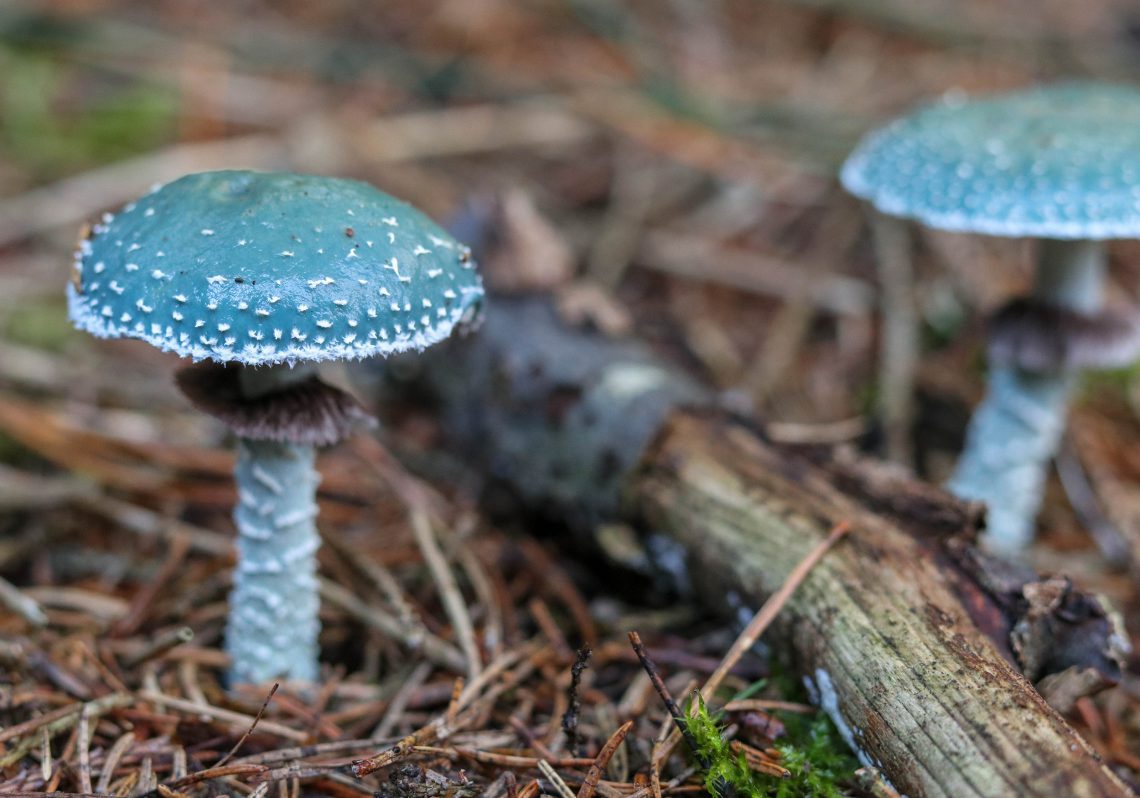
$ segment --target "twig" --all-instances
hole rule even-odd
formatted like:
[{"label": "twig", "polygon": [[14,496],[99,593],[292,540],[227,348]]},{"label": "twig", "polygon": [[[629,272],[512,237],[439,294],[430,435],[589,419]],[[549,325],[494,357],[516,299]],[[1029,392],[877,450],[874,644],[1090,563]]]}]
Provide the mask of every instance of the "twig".
[{"label": "twig", "polygon": [[460,700],[465,682],[461,676],[454,681],[451,695],[445,715],[445,724],[450,727],[456,725],[460,704]]},{"label": "twig", "polygon": [[380,722],[371,733],[370,737],[379,739],[388,737],[395,728],[415,691],[421,686],[431,673],[433,669],[431,663],[421,662],[415,668],[397,691]]},{"label": "twig", "polygon": [[187,775],[187,757],[186,750],[183,746],[179,745],[172,751],[170,777],[172,781],[177,781],[183,778]]},{"label": "twig", "polygon": [[739,755],[743,754],[750,768],[768,775],[783,779],[790,778],[791,772],[762,751],[737,740],[732,740],[729,744],[730,749],[735,754]]},{"label": "twig", "polygon": [[[550,760],[558,759],[558,755],[551,750],[519,716],[513,715],[508,718],[508,722],[518,734],[520,738],[525,741],[528,746],[537,752],[540,757]],[[582,756],[579,752],[571,751],[571,756]]]},{"label": "twig", "polygon": [[175,532],[170,536],[169,552],[159,569],[145,586],[135,594],[130,604],[127,614],[112,625],[110,634],[117,637],[125,637],[134,633],[142,624],[160,592],[166,588],[168,584],[178,572],[190,548],[190,542],[186,535]]},{"label": "twig", "polygon": [[482,665],[473,627],[467,607],[454,576],[437,542],[428,513],[423,507],[413,505],[409,509],[411,526],[415,539],[439,589],[441,599],[467,661],[467,678],[474,680],[482,669]]},{"label": "twig", "polygon": [[89,705],[85,704],[80,711],[77,722],[77,730],[78,776],[81,793],[92,793],[92,785],[90,755],[90,742]]},{"label": "twig", "polygon": [[634,720],[629,720],[616,730],[606,742],[591,765],[586,777],[578,793],[577,798],[592,798],[599,782],[610,760],[629,732],[634,724]]},{"label": "twig", "polygon": [[230,750],[215,764],[214,768],[220,768],[230,761],[252,733],[263,716],[271,700],[279,688],[280,682],[275,682],[269,691],[263,703],[247,729]]},{"label": "twig", "polygon": [[460,538],[456,554],[459,563],[467,577],[476,596],[486,613],[483,623],[482,636],[484,651],[489,652],[489,656],[496,656],[501,652],[504,641],[504,627],[501,607],[496,600],[495,589],[484,565],[475,552]]},{"label": "twig", "polygon": [[771,699],[744,699],[725,703],[723,709],[728,712],[744,712],[756,710],[767,711],[775,710],[805,714],[812,714],[818,712],[817,708],[807,704]]},{"label": "twig", "polygon": [[387,601],[396,611],[401,621],[408,630],[425,636],[431,633],[423,626],[395,577],[383,564],[374,559],[361,556],[339,533],[329,530],[321,530],[322,540],[329,545],[346,564],[366,579]]},{"label": "twig", "polygon": [[224,557],[234,557],[235,550],[232,540],[224,535],[165,517],[158,513],[126,502],[100,495],[80,495],[75,498],[76,505],[115,522],[127,530],[145,537],[155,537],[168,541],[177,535],[185,535],[189,540],[192,548],[202,553]]},{"label": "twig", "polygon": [[569,788],[561,777],[546,760],[539,760],[537,766],[547,780],[549,780],[556,791],[561,798],[575,798],[573,791]]},{"label": "twig", "polygon": [[710,699],[725,677],[747,651],[751,649],[811,570],[827,551],[849,531],[850,526],[846,521],[836,524],[827,537],[815,547],[795,566],[782,585],[765,602],[736,640],[714,672],[709,676],[700,692],[706,700]]},{"label": "twig", "polygon": [[[245,714],[224,709],[208,704],[200,704],[190,701],[173,697],[153,690],[142,690],[137,695],[144,700],[160,703],[171,709],[177,710],[192,715],[200,715],[224,722],[246,727],[252,723],[253,718]],[[307,733],[274,722],[263,721],[260,725],[263,730],[276,736],[295,741],[302,741],[308,738]]]},{"label": "twig", "polygon": [[134,733],[129,731],[121,735],[107,752],[95,790],[99,793],[105,793],[109,791],[111,781],[114,775],[114,771],[120,760],[129,749],[135,740]]},{"label": "twig", "polygon": [[541,588],[543,593],[557,598],[571,614],[578,629],[583,643],[593,646],[597,639],[597,631],[587,602],[581,594],[574,582],[553,559],[544,546],[534,539],[522,538],[517,542],[526,558],[543,577]]},{"label": "twig", "polygon": [[580,707],[579,688],[582,674],[587,666],[592,652],[590,646],[586,645],[577,651],[576,658],[571,670],[571,681],[567,691],[568,697],[568,706],[561,720],[561,726],[566,736],[567,746],[571,752],[577,755],[581,755],[579,734],[578,730]]},{"label": "twig", "polygon": [[19,761],[40,741],[34,734],[42,728],[46,728],[51,735],[57,734],[75,725],[78,721],[79,716],[85,709],[89,718],[100,715],[117,708],[130,705],[135,699],[130,695],[115,693],[84,703],[72,704],[17,725],[0,732],[0,743],[24,738],[20,743],[0,757],[0,767],[7,767]]},{"label": "twig", "polygon": [[1057,472],[1069,501],[1082,525],[1086,528],[1104,556],[1115,565],[1127,564],[1131,553],[1128,544],[1115,525],[1104,512],[1095,490],[1075,448],[1071,434],[1065,434],[1055,460]]},{"label": "twig", "polygon": [[[810,301],[818,310],[836,315],[867,316],[875,305],[875,295],[872,287],[862,280],[835,274],[820,275],[817,280],[805,284],[799,265],[753,252],[713,245],[698,236],[661,231],[649,234],[643,240],[637,262],[646,268],[683,278],[718,284],[761,295],[778,297],[787,301]],[[708,268],[710,263],[716,263],[716,269]]]},{"label": "twig", "polygon": [[272,769],[267,769],[249,776],[249,782],[254,783],[278,782],[283,791],[285,787],[285,782],[294,780],[307,779],[320,776],[326,776],[343,769],[344,765],[322,764],[308,764],[293,762],[280,767]]},{"label": "twig", "polygon": [[628,633],[629,640],[643,668],[649,677],[654,687],[665,706],[677,729],[684,738],[692,751],[696,753],[699,749],[695,738],[689,730],[683,714],[668,689],[654,663],[649,657],[639,635],[635,630]]},{"label": "twig", "polygon": [[195,636],[192,628],[188,626],[180,626],[163,633],[149,641],[144,648],[132,655],[123,658],[123,664],[125,668],[132,669],[152,659],[159,657],[180,645],[191,642]]},{"label": "twig", "polygon": [[341,740],[274,750],[242,757],[237,763],[272,765],[282,762],[318,757],[345,756],[369,750],[374,750],[381,741],[371,738],[352,740]]},{"label": "twig", "polygon": [[18,615],[33,626],[39,627],[47,625],[48,617],[38,602],[26,594],[6,579],[0,576],[0,604]]},{"label": "twig", "polygon": [[364,623],[376,629],[386,636],[403,644],[413,651],[421,650],[427,659],[440,666],[453,670],[463,670],[467,662],[463,654],[453,646],[425,629],[422,625],[408,626],[399,619],[360,600],[355,594],[338,584],[323,578],[318,582],[321,598],[339,607]]},{"label": "twig", "polygon": [[594,763],[593,759],[586,758],[564,757],[550,760],[540,757],[533,757],[478,750],[462,747],[445,748],[430,746],[413,746],[410,752],[416,754],[428,754],[444,756],[451,758],[465,758],[479,763],[514,768],[528,768],[541,767],[542,762],[560,767],[577,768],[589,767]]},{"label": "twig", "polygon": [[47,782],[51,781],[53,770],[53,762],[51,748],[51,738],[46,726],[41,729],[41,775],[44,781]]},{"label": "twig", "polygon": [[[386,750],[369,758],[356,760],[350,764],[354,776],[361,778],[375,771],[389,766],[407,757],[415,746],[421,746],[431,741],[445,739],[474,718],[477,712],[495,700],[497,696],[514,687],[536,668],[534,660],[538,647],[531,644],[505,653],[485,669],[479,678],[472,680],[464,689],[459,699],[462,709],[455,719],[455,726],[448,726],[442,716],[429,724],[408,735]],[[519,661],[524,660],[514,670],[506,674],[500,683],[481,694],[482,690],[495,678]]]},{"label": "twig", "polygon": [[237,776],[255,776],[265,772],[268,768],[262,765],[246,764],[232,764],[220,767],[216,767],[190,774],[178,780],[169,782],[163,785],[171,789],[176,789],[189,786],[213,779]]},{"label": "twig", "polygon": [[558,626],[546,603],[539,597],[535,596],[527,603],[527,609],[544,637],[549,641],[559,660],[568,660],[571,656],[571,648]]}]

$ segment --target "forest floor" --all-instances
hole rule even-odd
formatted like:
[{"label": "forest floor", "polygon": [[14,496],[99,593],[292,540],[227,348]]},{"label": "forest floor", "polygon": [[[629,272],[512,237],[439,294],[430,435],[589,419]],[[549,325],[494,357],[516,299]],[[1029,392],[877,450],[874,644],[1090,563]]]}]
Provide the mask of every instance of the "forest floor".
[{"label": "forest floor", "polygon": [[[635,629],[679,702],[715,670],[740,628],[734,615],[678,597],[672,586],[630,574],[522,519],[493,525],[476,508],[481,486],[461,469],[428,468],[446,458],[430,413],[406,411],[375,435],[363,434],[321,454],[322,679],[320,685],[226,692],[221,642],[232,561],[232,456],[224,430],[189,407],[170,380],[178,362],[138,342],[99,342],[69,328],[63,292],[79,225],[182,173],[230,166],[340,174],[367,180],[446,221],[479,214],[501,233],[487,277],[498,290],[551,292],[566,319],[618,335],[633,333],[762,422],[770,436],[882,450],[884,433],[875,418],[878,289],[864,210],[837,186],[836,169],[863,131],[951,88],[980,93],[1065,77],[1124,79],[1140,60],[1139,19],[1125,1],[1039,2],[1027,20],[1021,2],[820,0],[612,3],[582,0],[202,4],[121,0],[46,0],[0,7],[0,795],[39,792],[176,795],[261,794],[408,795],[677,794],[703,791],[698,763],[664,745],[672,722],[626,635]],[[1052,480],[1032,563],[1111,599],[1137,635],[1135,574],[1140,555],[1140,372],[1131,369],[1085,380],[1059,464],[1088,483]],[[943,481],[984,383],[984,317],[1028,283],[1026,244],[915,230],[915,298],[923,328],[911,464],[924,479]],[[718,695],[728,723],[775,795],[889,795],[888,786],[855,778],[856,762],[782,669],[779,653],[760,646],[737,664]],[[1140,775],[1140,685],[1135,661],[1120,686],[1080,701],[1069,720],[1128,781]],[[1136,302],[1140,246],[1112,245],[1112,299]],[[387,751],[386,767],[360,780],[345,765]],[[380,364],[353,369],[362,387]],[[599,753],[605,777],[586,784]],[[624,745],[605,745],[630,720]]]}]

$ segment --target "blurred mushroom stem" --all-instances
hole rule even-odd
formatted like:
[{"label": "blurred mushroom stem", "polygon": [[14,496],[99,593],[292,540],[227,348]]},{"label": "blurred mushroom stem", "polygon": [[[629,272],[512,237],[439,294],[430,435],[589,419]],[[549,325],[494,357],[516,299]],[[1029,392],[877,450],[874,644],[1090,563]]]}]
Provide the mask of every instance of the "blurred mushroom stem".
[{"label": "blurred mushroom stem", "polygon": [[1044,239],[1039,244],[1038,262],[1033,290],[1035,298],[1046,303],[1088,314],[1094,313],[1102,308],[1106,270],[1106,254],[1103,242],[1088,240],[1064,240]]},{"label": "blurred mushroom stem", "polygon": [[[242,438],[238,442],[235,475],[238,497],[234,518],[238,533],[238,557],[226,634],[226,648],[231,657],[230,684],[259,683],[275,678],[315,680],[318,660],[319,602],[316,575],[316,552],[320,544],[315,522],[317,514],[316,493],[319,477],[315,467],[315,447],[276,441]],[[312,367],[279,366],[241,368],[241,387],[248,399],[290,387],[312,375]]]},{"label": "blurred mushroom stem", "polygon": [[[1009,366],[998,366],[991,372],[986,396],[970,421],[964,452],[947,487],[960,497],[984,502],[988,507],[985,542],[994,552],[1016,555],[1032,542],[1035,519],[1042,500],[1048,465],[1057,451],[1065,425],[1066,407],[1077,375],[1061,369],[1033,372]],[[1037,301],[1082,313],[1093,314],[1102,307],[1106,260],[1102,242],[1082,240],[1041,240],[1033,293]]]},{"label": "blurred mushroom stem", "polygon": [[909,468],[913,465],[912,456],[913,383],[917,364],[920,333],[914,293],[914,272],[911,254],[911,239],[908,221],[869,208],[870,224],[878,269],[881,321],[879,356],[879,404],[885,436],[886,455],[889,460]]}]

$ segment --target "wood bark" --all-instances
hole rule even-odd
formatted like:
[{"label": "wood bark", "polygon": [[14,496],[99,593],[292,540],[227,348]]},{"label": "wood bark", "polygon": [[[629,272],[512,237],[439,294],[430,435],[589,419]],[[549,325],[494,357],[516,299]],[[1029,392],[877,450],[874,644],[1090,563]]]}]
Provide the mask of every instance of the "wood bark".
[{"label": "wood bark", "polygon": [[618,515],[683,548],[700,594],[719,601],[731,590],[753,606],[782,584],[792,568],[838,521],[850,523],[850,535],[818,564],[785,608],[769,636],[776,650],[789,653],[813,698],[834,721],[863,761],[881,768],[898,790],[907,795],[945,798],[1029,796],[1089,798],[1132,794],[1018,670],[1018,666],[1059,695],[1092,688],[1113,675],[1112,627],[1098,603],[1059,580],[1042,580],[988,559],[973,548],[978,509],[870,464],[818,450],[791,450],[768,443],[751,422],[719,413],[699,387],[639,347],[565,329],[541,301],[497,299],[480,335],[419,360],[416,397],[433,394],[454,442],[467,461],[529,508],[552,514],[587,533],[599,522]]},{"label": "wood bark", "polygon": [[743,426],[725,420],[681,412],[671,416],[630,483],[631,507],[684,546],[703,571],[755,598],[777,589],[795,564],[841,519],[853,525],[846,541],[817,565],[782,611],[780,639],[791,647],[812,699],[827,711],[864,763],[881,768],[900,791],[912,796],[1108,796],[1129,792],[1097,759],[1094,753],[1001,653],[973,619],[963,600],[979,592],[929,546],[833,487],[826,473],[774,451]]}]

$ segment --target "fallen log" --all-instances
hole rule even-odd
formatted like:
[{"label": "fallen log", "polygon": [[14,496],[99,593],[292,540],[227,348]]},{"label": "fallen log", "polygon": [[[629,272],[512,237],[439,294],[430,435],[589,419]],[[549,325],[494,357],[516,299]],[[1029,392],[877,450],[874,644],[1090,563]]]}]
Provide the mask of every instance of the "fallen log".
[{"label": "fallen log", "polygon": [[657,543],[646,550],[684,551],[697,593],[716,601],[732,590],[753,605],[781,585],[794,565],[838,522],[850,523],[849,537],[818,564],[788,602],[772,632],[789,651],[814,701],[826,711],[865,764],[881,769],[899,791],[912,797],[1121,796],[1133,794],[1045,699],[1030,678],[1062,705],[1119,677],[1119,640],[1101,603],[1060,579],[1045,580],[988,558],[973,546],[981,511],[874,464],[818,449],[792,449],[767,442],[756,425],[719,411],[699,386],[635,345],[565,328],[542,299],[499,298],[479,335],[388,371],[404,377],[401,391],[433,395],[454,444],[469,463],[528,508],[554,515],[585,532],[618,515],[639,524]]}]

